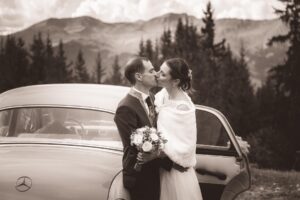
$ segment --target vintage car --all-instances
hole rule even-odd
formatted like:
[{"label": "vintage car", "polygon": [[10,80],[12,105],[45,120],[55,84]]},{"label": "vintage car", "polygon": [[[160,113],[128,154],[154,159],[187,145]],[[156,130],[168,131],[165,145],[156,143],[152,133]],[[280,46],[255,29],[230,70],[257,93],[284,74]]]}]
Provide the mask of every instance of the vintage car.
[{"label": "vintage car", "polygon": [[[89,84],[51,84],[45,85],[28,86],[10,90],[0,94],[0,200],[11,200],[104,200],[129,199],[127,191],[122,186],[122,143],[113,119],[118,103],[129,91],[129,87]],[[197,155],[197,164],[195,168],[204,200],[210,200],[219,199],[224,200],[233,199],[241,193],[250,187],[250,173],[247,157],[241,149],[233,130],[224,116],[218,111],[213,108],[197,105],[196,115],[197,119],[198,138],[196,151]],[[51,127],[54,123],[60,124],[57,129]]]}]

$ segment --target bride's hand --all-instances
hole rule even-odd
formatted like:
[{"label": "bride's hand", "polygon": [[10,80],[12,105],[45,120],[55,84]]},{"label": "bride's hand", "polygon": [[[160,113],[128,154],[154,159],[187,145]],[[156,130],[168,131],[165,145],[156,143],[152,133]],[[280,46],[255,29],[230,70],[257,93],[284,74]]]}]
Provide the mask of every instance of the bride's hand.
[{"label": "bride's hand", "polygon": [[157,154],[159,158],[162,158],[167,157],[167,156],[164,151],[158,151],[158,153]]},{"label": "bride's hand", "polygon": [[158,157],[156,153],[152,152],[154,153],[143,153],[139,152],[137,156],[137,159],[140,164],[143,164],[148,162],[152,160],[157,158]]}]

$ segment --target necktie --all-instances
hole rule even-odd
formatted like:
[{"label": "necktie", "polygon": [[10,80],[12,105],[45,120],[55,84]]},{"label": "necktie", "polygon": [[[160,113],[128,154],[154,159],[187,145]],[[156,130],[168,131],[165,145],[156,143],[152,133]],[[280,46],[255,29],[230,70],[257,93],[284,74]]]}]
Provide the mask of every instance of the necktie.
[{"label": "necktie", "polygon": [[148,96],[145,101],[146,101],[149,111],[149,114],[148,114],[153,126],[156,127],[156,116],[155,107],[150,98],[150,96]]}]

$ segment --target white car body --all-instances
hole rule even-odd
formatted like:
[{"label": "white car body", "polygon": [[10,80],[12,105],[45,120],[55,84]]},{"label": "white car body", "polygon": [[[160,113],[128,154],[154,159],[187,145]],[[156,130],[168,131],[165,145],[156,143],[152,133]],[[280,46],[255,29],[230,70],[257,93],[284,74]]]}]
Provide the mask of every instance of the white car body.
[{"label": "white car body", "polygon": [[[129,91],[129,87],[89,84],[51,84],[47,85],[26,86],[15,89],[0,94],[0,200],[7,200],[73,200],[86,199],[90,200],[109,199],[129,199],[128,195],[122,186],[122,144],[113,121],[113,116],[119,102]],[[240,193],[250,188],[250,173],[247,157],[241,150],[231,127],[225,117],[217,110],[204,106],[196,105],[197,109],[196,115],[198,132],[197,151],[197,163],[195,167],[204,200],[220,199],[224,200],[233,199]],[[65,124],[68,129],[72,130],[75,134],[38,133],[41,127],[52,120],[50,115],[52,108],[58,108],[68,113],[69,117]]]}]

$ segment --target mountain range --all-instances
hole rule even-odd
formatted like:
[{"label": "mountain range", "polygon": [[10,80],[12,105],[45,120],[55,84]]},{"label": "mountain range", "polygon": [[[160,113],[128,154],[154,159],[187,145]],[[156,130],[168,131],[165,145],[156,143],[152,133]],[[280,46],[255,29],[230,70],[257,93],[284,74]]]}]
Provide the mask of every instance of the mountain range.
[{"label": "mountain range", "polygon": [[[106,70],[108,76],[111,72],[111,67],[116,55],[119,55],[119,63],[121,67],[124,66],[128,59],[139,51],[139,44],[141,40],[151,39],[153,43],[159,40],[164,30],[169,29],[174,33],[179,17],[184,21],[188,19],[189,23],[193,23],[197,27],[197,31],[200,31],[203,24],[202,19],[197,18],[186,14],[178,14],[170,13],[145,21],[141,20],[133,22],[115,23],[107,23],[97,19],[87,16],[75,18],[63,18],[59,19],[53,18],[48,19],[35,24],[23,30],[12,34],[18,37],[22,37],[25,41],[26,45],[31,45],[33,36],[41,32],[44,38],[49,34],[52,41],[53,46],[57,48],[60,38],[63,42],[67,58],[74,62],[80,48],[82,50],[89,72],[92,73],[95,67],[96,53],[101,52],[103,66]],[[279,19],[265,20],[220,19],[215,20],[215,42],[221,41],[222,39],[226,39],[226,44],[229,45],[234,54],[238,56],[242,43],[246,51],[246,58],[249,68],[252,83],[257,87],[261,85],[266,77],[268,69],[273,66],[282,62],[285,57],[285,53],[288,47],[286,44],[269,47],[267,44],[268,40],[274,36],[287,33],[288,29]]]}]

